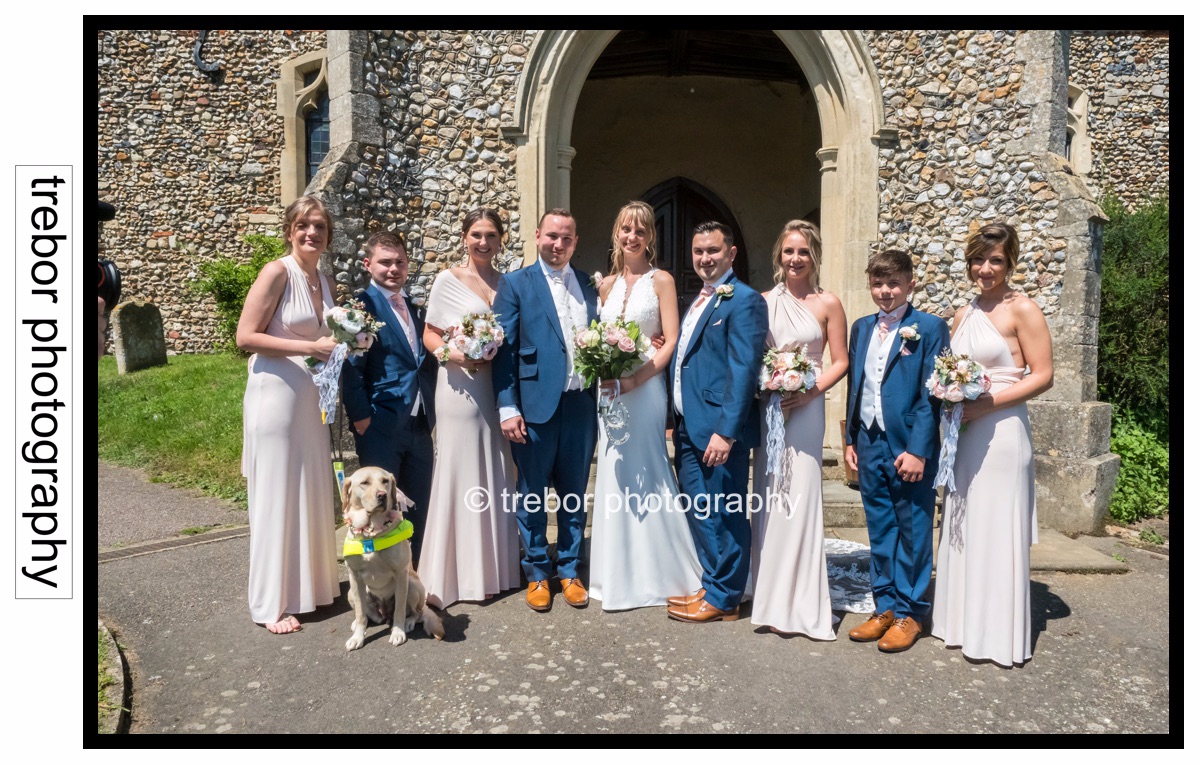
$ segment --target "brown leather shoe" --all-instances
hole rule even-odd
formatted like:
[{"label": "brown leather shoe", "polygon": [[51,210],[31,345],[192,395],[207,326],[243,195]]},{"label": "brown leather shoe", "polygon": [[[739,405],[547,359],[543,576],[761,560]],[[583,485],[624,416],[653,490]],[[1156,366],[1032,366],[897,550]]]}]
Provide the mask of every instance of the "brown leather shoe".
[{"label": "brown leather shoe", "polygon": [[849,638],[854,641],[872,641],[880,639],[891,627],[895,620],[893,612],[889,610],[883,613],[877,613],[865,622],[849,632]]},{"label": "brown leather shoe", "polygon": [[706,592],[705,588],[702,588],[694,594],[668,597],[666,601],[667,605],[679,607],[685,606],[697,601],[703,599]]},{"label": "brown leather shoe", "polygon": [[914,644],[921,632],[921,626],[916,618],[908,617],[903,617],[896,620],[883,637],[878,641],[878,650],[886,652],[898,652],[906,650]]},{"label": "brown leather shoe", "polygon": [[702,598],[689,604],[681,606],[669,606],[667,611],[670,618],[681,621],[701,623],[719,620],[724,621],[736,621],[739,617],[739,607],[735,607],[729,610],[719,610]]},{"label": "brown leather shoe", "polygon": [[577,608],[585,607],[588,603],[589,599],[587,591],[580,579],[577,578],[561,579],[563,595],[565,601],[570,605]]},{"label": "brown leather shoe", "polygon": [[528,584],[526,599],[527,603],[531,609],[540,612],[548,611],[550,608],[552,595],[550,589],[548,580],[544,579],[537,581],[533,581]]}]

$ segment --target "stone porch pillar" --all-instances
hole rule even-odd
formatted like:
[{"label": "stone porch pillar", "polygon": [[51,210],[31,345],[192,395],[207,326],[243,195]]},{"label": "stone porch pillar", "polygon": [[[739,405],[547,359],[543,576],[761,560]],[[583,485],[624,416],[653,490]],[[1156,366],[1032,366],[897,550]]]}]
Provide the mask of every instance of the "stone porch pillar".
[{"label": "stone porch pillar", "polygon": [[1050,391],[1029,403],[1033,439],[1039,523],[1066,533],[1094,533],[1101,532],[1115,485],[1120,459],[1109,451],[1111,406],[1096,401],[1096,392],[1102,225],[1106,220],[1081,179],[1065,159],[1066,118],[1069,32],[1039,30],[1023,32],[1017,42],[1017,58],[1026,62],[1025,81],[1018,97],[1032,108],[1030,133],[1007,143],[1009,155],[1028,154],[1059,201],[1058,215],[1050,234],[1062,242],[1066,269],[1062,276],[1059,310],[1047,317],[1053,343],[1055,385]]}]

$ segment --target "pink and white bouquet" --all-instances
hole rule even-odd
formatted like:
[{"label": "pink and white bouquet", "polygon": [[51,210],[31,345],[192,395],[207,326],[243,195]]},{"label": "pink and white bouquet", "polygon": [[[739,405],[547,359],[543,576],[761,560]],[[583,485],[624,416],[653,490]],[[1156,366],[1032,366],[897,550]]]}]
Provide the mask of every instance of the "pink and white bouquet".
[{"label": "pink and white bouquet", "polygon": [[312,357],[304,359],[314,375],[314,383],[318,388],[323,423],[327,421],[328,415],[335,410],[338,386],[341,376],[342,365],[348,356],[363,354],[369,350],[378,335],[382,323],[364,309],[363,302],[351,300],[341,306],[333,306],[325,311],[324,319],[338,343],[327,361],[322,362]]},{"label": "pink and white bouquet", "polygon": [[782,409],[782,400],[796,394],[815,389],[817,376],[821,373],[820,366],[809,357],[807,343],[799,351],[795,350],[794,345],[768,349],[764,355],[759,380],[759,387],[762,392],[771,394],[767,409],[767,475],[779,474],[784,446],[784,427],[785,419]]},{"label": "pink and white bouquet", "polygon": [[505,333],[494,312],[467,314],[459,323],[449,327],[443,335],[444,344],[437,352],[438,361],[444,363],[451,348],[458,350],[469,359],[491,361],[496,355],[505,338]]},{"label": "pink and white bouquet", "polygon": [[935,397],[950,403],[960,403],[965,400],[974,400],[991,389],[991,381],[984,367],[973,359],[969,354],[955,354],[948,349],[935,359],[934,370],[925,385]]},{"label": "pink and white bouquet", "polygon": [[820,371],[819,364],[814,363],[808,355],[808,344],[800,350],[781,348],[769,348],[764,355],[760,372],[759,387],[764,392],[779,393],[782,398],[786,398],[795,393],[802,393],[814,388]]},{"label": "pink and white bouquet", "polygon": [[598,380],[617,379],[629,371],[641,365],[646,359],[651,346],[649,338],[642,334],[637,322],[618,320],[610,322],[593,321],[589,327],[577,329],[574,336],[575,350],[574,368],[590,386]]},{"label": "pink and white bouquet", "polygon": [[[590,327],[577,329],[574,335],[574,369],[583,377],[589,386],[600,380],[617,379],[643,364],[648,359],[651,344],[636,322],[619,319],[609,322],[592,321]],[[619,400],[619,382],[615,393],[611,395],[602,390],[597,402],[610,442],[619,446],[628,440],[629,432],[618,433],[627,423],[628,411]]]},{"label": "pink and white bouquet", "polygon": [[946,402],[942,409],[943,440],[935,486],[945,485],[950,492],[956,492],[953,469],[962,417],[962,401],[974,400],[991,389],[991,380],[985,368],[968,354],[955,354],[948,348],[935,359],[934,369],[926,383],[927,388],[933,396]]}]

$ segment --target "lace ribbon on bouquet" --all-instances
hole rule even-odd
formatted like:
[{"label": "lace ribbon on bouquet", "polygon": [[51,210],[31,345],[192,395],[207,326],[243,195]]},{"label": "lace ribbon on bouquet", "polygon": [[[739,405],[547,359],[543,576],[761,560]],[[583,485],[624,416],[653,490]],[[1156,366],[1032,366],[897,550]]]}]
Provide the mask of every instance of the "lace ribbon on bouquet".
[{"label": "lace ribbon on bouquet", "polygon": [[962,403],[944,403],[941,416],[942,420],[943,437],[941,450],[939,458],[939,466],[935,481],[935,487],[945,486],[950,493],[956,492],[954,476],[954,464],[963,412]]},{"label": "lace ribbon on bouquet", "polygon": [[767,476],[778,476],[781,471],[783,453],[785,444],[784,419],[781,405],[782,397],[780,393],[772,392],[767,409]]},{"label": "lace ribbon on bouquet", "polygon": [[[611,445],[620,446],[629,440],[631,434],[626,429],[628,422],[628,409],[620,400],[620,386],[618,381],[615,393],[611,399],[601,390],[598,396],[598,407],[600,418],[605,427],[608,439]],[[613,431],[626,430],[619,438]]]},{"label": "lace ribbon on bouquet", "polygon": [[313,367],[314,375],[313,380],[319,391],[319,400],[322,416],[322,423],[326,424],[330,414],[336,411],[337,397],[343,362],[346,358],[350,347],[344,343],[339,343],[332,351],[328,360]]}]

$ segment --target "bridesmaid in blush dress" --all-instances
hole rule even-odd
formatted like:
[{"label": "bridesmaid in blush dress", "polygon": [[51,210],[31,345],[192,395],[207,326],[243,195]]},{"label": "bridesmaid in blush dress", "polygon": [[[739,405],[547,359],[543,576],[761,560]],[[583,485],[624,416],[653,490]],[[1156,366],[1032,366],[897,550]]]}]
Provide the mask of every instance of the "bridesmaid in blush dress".
[{"label": "bridesmaid in blush dress", "polygon": [[[783,399],[784,443],[780,473],[767,476],[767,448],[755,450],[754,485],[762,510],[753,515],[752,577],[754,587],[751,623],[768,626],[778,634],[802,634],[817,640],[835,640],[825,554],[821,470],[825,423],[824,394],[846,374],[848,365],[846,313],[837,297],[819,288],[821,241],[818,228],[805,220],[790,220],[774,245],[773,262],[777,286],[764,294],[769,318],[768,347],[789,348],[799,352],[807,345],[808,357],[820,365],[824,348],[829,347],[830,362],[823,367],[813,390]],[[764,433],[768,399],[763,399]]]},{"label": "bridesmaid in blush dress", "polygon": [[459,600],[480,601],[520,585],[519,544],[516,515],[503,499],[513,491],[515,479],[509,447],[501,431],[493,393],[490,361],[469,359],[456,349],[443,348],[443,333],[469,313],[489,313],[500,276],[491,263],[500,252],[504,228],[497,212],[479,207],[468,214],[463,225],[463,239],[468,255],[462,265],[442,271],[436,278],[429,297],[424,342],[428,351],[447,355],[439,370],[435,398],[437,420],[436,449],[430,501],[419,571],[431,604],[444,608]]},{"label": "bridesmaid in blush dress", "polygon": [[969,279],[978,285],[981,294],[956,314],[951,344],[954,353],[968,353],[987,369],[992,381],[991,392],[963,404],[963,423],[970,423],[960,432],[954,470],[957,491],[945,497],[937,564],[931,633],[949,647],[960,646],[966,658],[991,661],[1006,667],[1027,662],[1032,656],[1029,569],[1030,544],[1036,542],[1035,490],[1031,440],[1026,401],[1050,389],[1053,383],[1051,342],[1046,320],[1037,305],[1006,282],[1016,265],[1019,248],[1017,232],[1006,223],[985,226],[969,239],[966,252]]},{"label": "bridesmaid in blush dress", "polygon": [[331,604],[339,591],[334,529],[334,489],[327,428],[322,422],[317,388],[304,360],[307,355],[325,361],[336,345],[322,316],[333,304],[331,286],[318,270],[319,260],[329,241],[333,222],[322,201],[307,195],[290,204],[285,213],[284,230],[287,248],[284,257],[265,265],[249,291],[236,331],[237,346],[251,354],[244,404],[243,473],[247,479],[250,530],[249,601],[252,618],[276,635],[300,630],[300,624],[293,614],[312,611],[318,606]]}]

